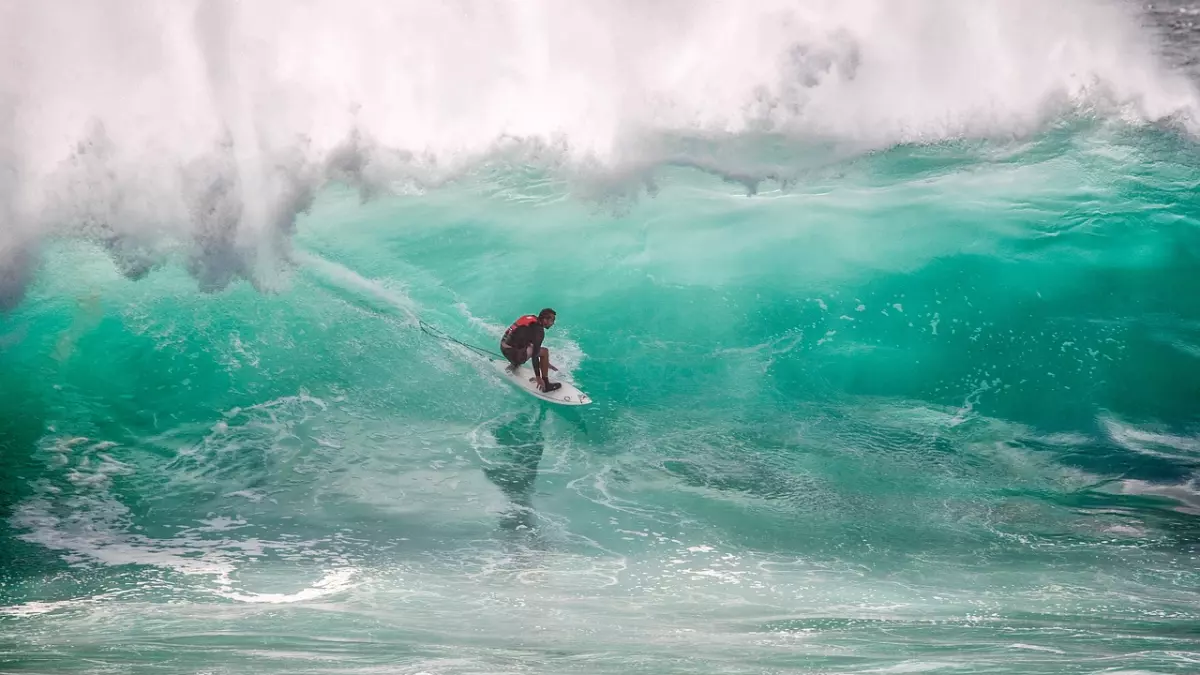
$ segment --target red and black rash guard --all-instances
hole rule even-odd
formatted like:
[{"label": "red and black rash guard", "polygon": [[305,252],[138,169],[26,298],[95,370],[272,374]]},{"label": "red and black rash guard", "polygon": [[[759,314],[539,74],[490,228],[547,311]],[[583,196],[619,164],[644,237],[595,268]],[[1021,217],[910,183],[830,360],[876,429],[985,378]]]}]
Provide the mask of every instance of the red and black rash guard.
[{"label": "red and black rash guard", "polygon": [[540,374],[540,354],[545,333],[544,327],[539,323],[537,317],[532,315],[527,315],[520,318],[507,329],[501,341],[501,347],[507,357],[512,360],[508,353],[510,350],[519,355],[518,363],[524,361],[524,355],[528,354],[531,359],[534,372]]}]

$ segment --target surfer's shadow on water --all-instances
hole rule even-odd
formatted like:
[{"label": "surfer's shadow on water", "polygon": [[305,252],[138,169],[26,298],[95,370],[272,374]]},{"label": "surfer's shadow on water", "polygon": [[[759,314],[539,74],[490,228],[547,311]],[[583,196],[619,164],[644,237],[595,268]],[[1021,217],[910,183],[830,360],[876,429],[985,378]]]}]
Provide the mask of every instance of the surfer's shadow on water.
[{"label": "surfer's shadow on water", "polygon": [[[486,478],[498,488],[508,503],[499,520],[500,529],[511,532],[535,533],[545,529],[552,519],[538,512],[534,503],[538,479],[542,471],[542,463],[545,458],[546,444],[545,426],[549,412],[547,404],[540,404],[506,419],[487,424],[480,430],[490,435],[495,445],[489,448],[477,444],[476,450],[483,463],[482,470]],[[566,419],[578,428],[582,424],[582,420],[567,414]],[[549,471],[556,472],[552,466]]]},{"label": "surfer's shadow on water", "polygon": [[485,475],[508,499],[510,506],[501,518],[501,527],[514,530],[526,528],[531,530],[537,525],[532,501],[540,465],[545,449],[545,437],[542,428],[546,413],[544,409],[539,409],[536,414],[525,412],[493,428],[491,434],[498,446],[497,451],[489,456],[482,470]]}]

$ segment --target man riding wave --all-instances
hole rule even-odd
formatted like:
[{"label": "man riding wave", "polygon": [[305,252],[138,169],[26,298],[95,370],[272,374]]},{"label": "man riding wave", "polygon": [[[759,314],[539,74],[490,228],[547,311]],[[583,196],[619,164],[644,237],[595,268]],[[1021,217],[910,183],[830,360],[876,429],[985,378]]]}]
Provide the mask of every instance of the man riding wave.
[{"label": "man riding wave", "polygon": [[532,360],[532,365],[539,390],[548,393],[561,388],[561,383],[551,383],[548,379],[548,370],[558,370],[549,362],[549,350],[542,345],[546,329],[554,325],[557,313],[551,308],[544,308],[536,315],[526,315],[519,318],[507,329],[500,341],[501,352],[510,363],[509,370],[514,371],[527,360]]}]

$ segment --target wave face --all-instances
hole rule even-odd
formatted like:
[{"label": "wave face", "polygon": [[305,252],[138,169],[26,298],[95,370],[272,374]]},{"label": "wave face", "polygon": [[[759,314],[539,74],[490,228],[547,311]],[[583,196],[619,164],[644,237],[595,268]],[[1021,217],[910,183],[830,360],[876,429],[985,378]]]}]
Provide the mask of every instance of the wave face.
[{"label": "wave face", "polygon": [[[1198,3],[1181,0],[1146,8],[1108,2],[848,2],[374,3],[223,2],[61,7],[16,2],[0,4],[0,392],[0,661],[22,671],[551,673],[1184,672],[1195,668],[1200,517],[1200,96],[1196,85]],[[548,306],[559,312],[547,339],[554,364],[596,401],[585,409],[550,408],[504,384],[483,355],[516,316]]]}]

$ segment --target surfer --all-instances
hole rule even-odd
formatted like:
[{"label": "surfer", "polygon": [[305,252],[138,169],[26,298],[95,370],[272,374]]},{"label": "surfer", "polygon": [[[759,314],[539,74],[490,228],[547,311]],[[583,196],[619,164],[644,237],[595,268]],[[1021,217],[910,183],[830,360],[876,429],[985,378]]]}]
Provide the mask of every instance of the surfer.
[{"label": "surfer", "polygon": [[561,383],[551,383],[548,378],[548,370],[558,370],[549,362],[549,350],[542,346],[545,330],[555,324],[556,312],[550,308],[545,308],[537,315],[526,315],[519,318],[508,328],[500,341],[501,352],[509,362],[509,371],[513,372],[527,360],[532,360],[532,366],[538,387],[543,392],[552,392],[562,387]]}]

